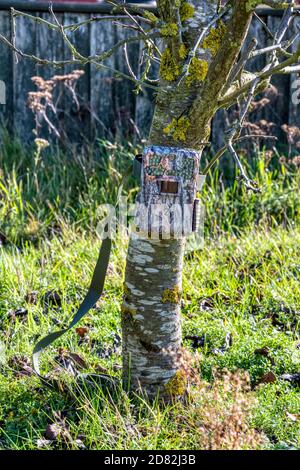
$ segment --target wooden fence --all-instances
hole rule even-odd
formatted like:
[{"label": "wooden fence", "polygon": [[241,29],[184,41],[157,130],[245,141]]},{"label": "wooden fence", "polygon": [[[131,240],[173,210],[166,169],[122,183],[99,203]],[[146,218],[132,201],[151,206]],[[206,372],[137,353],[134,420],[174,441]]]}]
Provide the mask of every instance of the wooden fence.
[{"label": "wooden fence", "polygon": [[[98,70],[92,65],[84,67],[85,74],[78,80],[78,93],[83,104],[78,110],[66,96],[61,114],[61,119],[70,140],[77,143],[79,135],[83,135],[85,139],[92,141],[96,136],[113,139],[120,137],[131,138],[138,135],[146,137],[151,121],[154,99],[153,92],[145,87],[138,96],[134,92],[132,82],[114,77],[111,72],[103,69]],[[4,82],[6,87],[6,105],[0,104],[0,119],[10,132],[17,134],[25,143],[33,139],[34,116],[27,106],[27,94],[36,89],[30,78],[36,74],[48,79],[54,74],[63,74],[69,72],[71,68],[58,69],[48,66],[39,66],[29,60],[19,59],[17,64],[13,59],[12,52],[0,42],[0,80]],[[52,60],[63,60],[69,56],[66,46],[60,36],[54,31],[24,18],[17,18],[17,46],[27,53]],[[280,136],[280,126],[286,123],[300,126],[300,106],[292,103],[293,83],[297,77],[293,76],[277,76],[272,80],[280,93],[272,102],[253,118],[273,121]],[[108,21],[90,24],[79,28],[72,36],[79,51],[86,56],[104,51],[115,41],[133,33]],[[61,23],[70,24],[86,20],[95,12],[89,11],[80,12],[79,6],[71,11],[58,11],[57,16]],[[221,145],[228,115],[221,110],[214,121],[212,137],[215,146]],[[0,2],[0,32],[9,38],[11,34],[11,25],[9,12],[5,6],[8,2]],[[254,18],[248,38],[257,37],[261,47],[267,44],[268,39],[261,23]],[[129,46],[130,61],[137,74],[140,66],[139,60],[142,52],[142,44],[135,43]],[[271,30],[275,31],[280,21],[280,13],[264,10],[261,14]],[[115,56],[108,59],[107,64],[127,73],[122,49]],[[50,16],[45,7],[31,13],[50,21]],[[264,56],[252,60],[251,71],[264,65]],[[299,19],[294,22],[293,31],[299,24]],[[99,5],[94,7],[100,15]],[[23,2],[10,2],[15,4]]]}]

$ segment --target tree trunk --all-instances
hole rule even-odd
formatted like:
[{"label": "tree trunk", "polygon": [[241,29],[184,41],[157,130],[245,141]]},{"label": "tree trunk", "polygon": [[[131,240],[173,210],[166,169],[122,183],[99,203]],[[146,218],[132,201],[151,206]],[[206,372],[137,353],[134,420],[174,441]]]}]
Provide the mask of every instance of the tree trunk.
[{"label": "tree trunk", "polygon": [[122,309],[123,341],[123,360],[124,382],[126,389],[143,390],[152,398],[159,392],[162,397],[165,393],[165,386],[178,370],[178,352],[181,346],[181,334],[180,301],[182,286],[182,272],[184,241],[172,239],[159,241],[134,239],[132,238],[129,245],[124,289],[125,293]]},{"label": "tree trunk", "polygon": [[[182,395],[186,388],[185,378],[181,371],[181,366],[178,359],[181,348],[182,339],[181,330],[181,303],[183,259],[185,239],[156,240],[131,237],[129,242],[124,287],[124,299],[122,307],[123,367],[123,382],[125,389],[144,393],[150,398],[155,398],[158,394],[163,400]],[[153,121],[148,143],[158,145],[178,147],[178,143],[164,133],[163,128],[175,117],[180,116],[182,112],[192,100],[192,90],[184,85],[177,88],[172,84],[161,79],[161,84],[168,89],[168,93],[159,93],[156,104]],[[207,6],[198,7],[198,12],[203,13],[203,9],[207,11]],[[202,24],[209,20],[209,16],[204,20],[202,14]],[[186,141],[183,146],[188,148],[190,142]],[[193,34],[188,43],[193,44]]]}]

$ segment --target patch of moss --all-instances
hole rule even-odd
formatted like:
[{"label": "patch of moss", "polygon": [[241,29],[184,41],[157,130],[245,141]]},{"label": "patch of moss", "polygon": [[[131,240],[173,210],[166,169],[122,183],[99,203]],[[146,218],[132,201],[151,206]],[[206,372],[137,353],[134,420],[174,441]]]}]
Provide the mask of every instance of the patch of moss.
[{"label": "patch of moss", "polygon": [[121,313],[123,316],[127,316],[134,317],[134,316],[137,312],[137,310],[133,308],[128,307],[128,306],[123,304],[121,307]]},{"label": "patch of moss", "polygon": [[183,2],[181,5],[180,9],[180,13],[181,21],[183,22],[193,17],[195,13],[195,9],[193,5],[192,5],[188,2]]},{"label": "patch of moss", "polygon": [[124,296],[128,296],[130,293],[130,291],[128,287],[124,281],[123,286],[123,292]]},{"label": "patch of moss", "polygon": [[185,59],[187,55],[187,50],[185,45],[183,44],[181,44],[178,50],[178,54],[180,58],[181,59]]},{"label": "patch of moss", "polygon": [[[247,12],[254,11],[256,7],[260,5],[262,2],[259,0],[248,0],[245,6]],[[289,7],[290,5],[290,3],[286,2],[278,2],[277,8],[281,8],[284,9]]]},{"label": "patch of moss", "polygon": [[262,2],[259,0],[248,0],[247,4],[246,5],[246,11],[248,12],[253,10]]},{"label": "patch of moss", "polygon": [[209,33],[206,37],[203,42],[203,48],[205,49],[209,49],[212,55],[216,55],[221,45],[226,29],[226,25],[222,22],[220,22],[217,28],[212,28]]},{"label": "patch of moss", "polygon": [[168,135],[171,135],[175,141],[182,141],[182,142],[186,141],[186,136],[189,126],[190,128],[190,123],[189,119],[185,116],[183,116],[178,119],[174,118],[173,118],[170,124],[163,129],[163,132]]},{"label": "patch of moss", "polygon": [[181,292],[179,288],[179,286],[175,285],[173,288],[164,290],[162,296],[162,302],[165,303],[179,303],[181,298]]},{"label": "patch of moss", "polygon": [[145,12],[144,10],[143,16],[147,19],[151,21],[152,23],[156,23],[159,20],[154,13],[151,12],[146,10]]},{"label": "patch of moss", "polygon": [[204,81],[207,75],[208,69],[208,62],[204,60],[194,57],[191,62],[190,67],[189,65],[188,75],[186,81],[187,84],[190,85],[195,82],[199,82]]},{"label": "patch of moss", "polygon": [[183,371],[177,371],[173,377],[166,383],[165,388],[165,392],[170,396],[180,396],[184,395],[185,392],[187,387],[187,378]]},{"label": "patch of moss", "polygon": [[176,23],[168,23],[163,26],[162,27],[160,30],[161,35],[165,37],[173,37],[177,35],[178,31],[178,27]]},{"label": "patch of moss", "polygon": [[179,76],[181,68],[179,64],[176,63],[169,48],[166,48],[162,54],[161,60],[160,73],[161,77],[166,80],[169,81],[173,81]]}]

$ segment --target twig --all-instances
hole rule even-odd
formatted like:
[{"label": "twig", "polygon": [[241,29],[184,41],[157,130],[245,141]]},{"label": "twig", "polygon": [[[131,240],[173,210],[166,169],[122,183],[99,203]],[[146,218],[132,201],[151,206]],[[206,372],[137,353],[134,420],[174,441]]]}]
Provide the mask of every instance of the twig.
[{"label": "twig", "polygon": [[272,32],[267,25],[259,15],[255,12],[253,13],[254,15],[262,25],[265,30],[270,37],[270,38],[274,40],[274,36]]},{"label": "twig", "polygon": [[121,3],[115,0],[105,0],[105,4],[106,3],[113,5],[115,7],[114,10],[117,11],[124,11],[126,8],[127,12],[130,8],[130,13],[131,11],[133,15],[135,13],[142,16],[144,12],[143,9],[138,7],[138,6],[131,4],[129,5],[123,2],[121,2]]},{"label": "twig", "polygon": [[126,44],[143,40],[159,37],[159,32],[155,31],[153,33],[145,36],[144,34],[133,36],[120,40],[116,43],[110,49],[106,51],[101,54],[87,57],[87,60],[90,61],[90,60],[103,61],[108,58],[112,56],[118,49]]},{"label": "twig", "polygon": [[[11,8],[11,16],[10,14],[11,22],[11,42],[15,48],[16,46],[16,17],[14,8]],[[18,64],[18,55],[15,51],[13,54],[14,58],[16,64]]]},{"label": "twig", "polygon": [[[277,44],[260,49],[252,51],[250,55],[249,54],[249,59],[251,59],[261,55],[266,54],[275,50],[279,50],[285,53],[286,55],[286,51],[283,49],[286,49],[290,47],[291,43],[290,41],[287,41],[281,44]],[[291,56],[291,54],[288,55]]]},{"label": "twig", "polygon": [[6,37],[0,34],[0,41],[24,58],[32,60],[40,65],[47,65],[55,67],[62,67],[66,65],[84,65],[88,63],[91,63],[95,65],[98,70],[102,68],[111,72],[116,75],[126,79],[130,80],[139,85],[150,88],[157,91],[157,87],[139,80],[135,80],[130,76],[118,70],[104,64],[96,62],[95,60],[89,60],[88,58],[82,57],[59,61],[43,59],[43,58],[30,54],[25,53],[21,50],[13,45]]},{"label": "twig", "polygon": [[2,42],[9,47],[16,53],[20,56],[27,59],[30,59],[36,62],[41,65],[51,65],[55,67],[62,67],[66,65],[77,65],[83,62],[80,62],[82,61],[72,59],[59,61],[43,59],[37,56],[25,53],[11,43],[6,37],[1,34],[0,35],[0,41]]},{"label": "twig", "polygon": [[[125,18],[124,14],[120,15],[110,15],[96,16],[92,16],[88,19],[81,22],[67,25],[63,26],[65,30],[75,30],[82,26],[84,26],[94,22],[110,21],[121,20]],[[17,18],[17,16],[21,16],[30,20],[34,22],[39,23],[48,27],[54,30],[58,30],[58,26],[40,17],[31,15],[32,14],[22,11],[14,10],[14,14]],[[151,21],[144,17],[138,15],[134,15],[136,19],[145,23],[151,25]]]},{"label": "twig", "polygon": [[[223,155],[228,149],[228,143],[221,148],[219,149],[215,155],[206,166],[202,173],[206,176],[210,170],[213,166]],[[249,135],[242,136],[238,138],[233,141],[235,143],[239,143],[244,140],[252,138],[259,139],[264,139],[277,140],[279,139],[275,136],[261,135],[253,135],[249,134]]]},{"label": "twig", "polygon": [[226,84],[224,87],[224,91],[222,90],[223,93],[226,93],[226,90],[230,87],[232,83],[243,69],[250,56],[253,51],[257,46],[258,42],[256,38],[252,38],[251,40],[244,51],[242,52],[240,60],[237,63],[233,68],[230,74]]},{"label": "twig", "polygon": [[269,79],[273,75],[282,73],[286,73],[285,71],[289,67],[294,67],[296,63],[298,68],[297,62],[300,56],[300,43],[296,52],[289,58],[273,67],[269,67],[270,65],[268,63],[268,68],[266,67],[260,72],[256,76],[254,79],[249,81],[236,90],[230,95],[220,99],[219,102],[219,106],[222,107],[227,106],[234,103],[237,98],[245,94],[252,87],[254,82],[259,78],[259,82]]},{"label": "twig", "polygon": [[[156,45],[154,41],[152,41],[152,39],[150,35],[147,35],[147,34],[140,24],[131,14],[125,7],[124,10],[124,11],[129,18],[133,21],[138,29],[142,34],[144,37],[144,42],[149,41],[152,47],[158,54],[159,55],[161,55],[161,53],[159,49]],[[159,37],[159,34],[158,35]]]},{"label": "twig", "polygon": [[251,180],[246,174],[244,169],[238,156],[231,142],[229,142],[227,147],[230,153],[233,157],[236,162],[236,163],[239,168],[241,175],[241,177],[244,182],[246,189],[250,190],[254,192],[260,192],[260,190],[258,187],[256,182]]},{"label": "twig", "polygon": [[124,44],[123,48],[125,59],[126,64],[129,72],[131,76],[132,77],[136,80],[138,79],[134,73],[129,60],[127,48],[127,44]]}]

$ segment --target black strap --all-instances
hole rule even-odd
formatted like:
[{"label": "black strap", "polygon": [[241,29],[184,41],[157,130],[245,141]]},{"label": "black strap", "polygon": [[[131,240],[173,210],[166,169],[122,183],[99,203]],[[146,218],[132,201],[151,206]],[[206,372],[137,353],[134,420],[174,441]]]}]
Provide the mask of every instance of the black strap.
[{"label": "black strap", "polygon": [[[76,325],[81,319],[96,303],[102,294],[106,275],[110,257],[112,243],[110,238],[108,237],[103,240],[98,258],[89,289],[86,296],[77,311],[74,315],[71,322],[67,328],[51,333],[39,341],[34,348],[32,357],[33,367],[34,370],[44,384],[53,388],[53,383],[49,379],[44,377],[40,374],[39,359],[41,352],[54,342],[57,339],[63,335]],[[107,227],[106,225],[105,232]]]},{"label": "black strap", "polygon": [[[76,325],[89,310],[94,307],[96,303],[102,295],[105,280],[111,252],[112,242],[108,232],[108,223],[103,230],[108,235],[102,242],[97,262],[93,274],[91,284],[85,297],[79,308],[75,313],[68,327],[64,329],[51,333],[42,339],[35,345],[32,356],[33,369],[44,385],[45,385],[51,388],[57,388],[57,383],[43,376],[40,373],[39,361],[40,355],[46,348]],[[141,169],[141,159],[139,154],[134,161],[134,168],[133,175],[139,179],[140,179]],[[125,174],[118,194],[116,206],[120,198],[122,187],[125,181],[132,173],[132,167]]]}]

